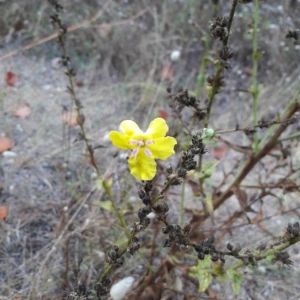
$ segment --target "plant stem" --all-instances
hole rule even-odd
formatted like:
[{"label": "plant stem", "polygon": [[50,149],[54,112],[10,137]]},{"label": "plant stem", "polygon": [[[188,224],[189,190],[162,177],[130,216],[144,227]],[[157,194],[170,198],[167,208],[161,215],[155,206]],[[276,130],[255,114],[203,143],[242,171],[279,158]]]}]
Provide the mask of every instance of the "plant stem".
[{"label": "plant stem", "polygon": [[227,46],[230,35],[230,32],[234,16],[237,4],[238,4],[238,0],[233,0],[232,3],[231,9],[230,12],[228,21],[228,25],[227,30],[228,28],[228,34],[226,38],[224,39],[223,44],[225,46]]},{"label": "plant stem", "polygon": [[[292,98],[290,100],[288,104],[281,114],[280,113],[280,118],[283,118],[284,115],[284,113],[285,115],[289,108],[290,110],[291,105],[293,105],[297,99],[300,93],[300,87],[294,94]],[[259,144],[259,147],[260,149],[269,137],[274,132],[275,128],[274,126],[273,126],[269,128],[262,139],[261,140]]]},{"label": "plant stem", "polygon": [[[222,74],[223,72],[223,67],[219,64],[221,63],[217,61],[216,66],[217,69],[214,78],[215,78],[210,95],[209,96],[208,102],[207,113],[204,125],[205,128],[209,127],[208,126],[212,107],[214,98],[218,91],[219,87],[217,87],[217,83],[219,78]],[[228,34],[227,36],[223,41],[223,45],[224,47],[228,45],[229,38],[231,30],[231,28],[234,16],[237,4],[238,4],[238,0],[233,0],[232,2],[231,9],[229,14],[227,30],[228,30]],[[202,167],[202,155],[200,154],[199,156],[198,171],[200,171]],[[203,195],[203,182],[200,178],[199,183],[200,191],[201,191]]]},{"label": "plant stem", "polygon": [[[254,19],[253,34],[252,45],[253,49],[252,58],[253,63],[252,74],[252,82],[253,80],[252,86],[253,108],[253,125],[256,126],[258,122],[258,115],[257,117],[258,109],[258,98],[259,92],[257,78],[259,54],[257,51],[257,34],[258,30],[259,10],[259,0],[255,0]],[[256,131],[254,134],[254,144],[253,146],[255,155],[257,155],[259,147],[258,146],[258,135]]]},{"label": "plant stem", "polygon": [[[215,197],[214,202],[213,200],[214,209],[216,209],[228,198],[233,195],[232,187],[239,185],[242,181],[247,175],[262,158],[268,154],[270,150],[274,147],[283,131],[284,131],[287,125],[283,123],[278,126],[276,131],[263,148],[261,148],[256,156],[250,156],[242,169],[229,186],[219,197]],[[299,103],[294,103],[289,109],[285,115],[284,119],[288,119],[292,117],[299,109]]]},{"label": "plant stem", "polygon": [[182,228],[183,225],[184,213],[184,208],[185,192],[185,181],[183,181],[182,184],[181,196],[180,207],[179,224]]},{"label": "plant stem", "polygon": [[204,53],[201,61],[201,65],[200,72],[197,78],[196,94],[196,98],[198,99],[201,93],[201,91],[205,83],[206,78],[205,74],[207,67],[208,59],[207,59],[209,48],[209,44],[210,40],[209,36],[205,35],[202,39],[204,42]]},{"label": "plant stem", "polygon": [[[296,237],[278,246],[273,247],[272,249],[260,255],[256,256],[255,255],[255,260],[258,261],[265,259],[269,256],[273,255],[277,252],[280,252],[284,250],[294,244],[299,242],[300,241],[300,237]],[[230,269],[236,270],[245,265],[243,261],[241,261],[229,268]]]}]

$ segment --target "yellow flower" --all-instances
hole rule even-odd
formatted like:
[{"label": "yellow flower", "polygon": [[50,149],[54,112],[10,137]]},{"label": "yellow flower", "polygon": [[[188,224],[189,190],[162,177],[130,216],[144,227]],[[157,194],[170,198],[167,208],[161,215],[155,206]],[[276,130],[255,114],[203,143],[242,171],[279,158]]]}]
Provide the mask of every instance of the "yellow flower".
[{"label": "yellow flower", "polygon": [[174,147],[177,142],[175,138],[169,136],[165,137],[168,130],[168,127],[164,119],[160,118],[156,118],[150,123],[146,132],[143,132],[135,122],[128,120],[123,121],[120,125],[120,130],[123,132],[113,131],[109,132],[109,137],[115,146],[122,149],[131,149],[131,154],[128,161],[131,173],[137,180],[152,180],[156,173],[156,164],[155,159],[160,159],[164,160],[174,153]]}]

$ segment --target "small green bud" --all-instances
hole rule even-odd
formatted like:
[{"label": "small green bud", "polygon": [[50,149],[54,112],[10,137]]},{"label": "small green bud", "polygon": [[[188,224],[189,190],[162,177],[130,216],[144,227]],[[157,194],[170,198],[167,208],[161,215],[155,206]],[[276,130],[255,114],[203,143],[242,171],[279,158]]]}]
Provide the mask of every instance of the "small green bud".
[{"label": "small green bud", "polygon": [[210,128],[211,129],[203,128],[202,139],[208,138],[212,138],[214,135],[214,130]]}]

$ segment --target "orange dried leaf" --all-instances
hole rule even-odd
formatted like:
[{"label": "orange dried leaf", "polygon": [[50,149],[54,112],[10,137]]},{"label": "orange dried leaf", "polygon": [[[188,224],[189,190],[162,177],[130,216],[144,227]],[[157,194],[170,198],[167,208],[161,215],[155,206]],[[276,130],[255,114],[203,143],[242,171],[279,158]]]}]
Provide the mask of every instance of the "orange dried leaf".
[{"label": "orange dried leaf", "polygon": [[31,112],[31,108],[27,105],[23,106],[21,106],[13,110],[13,115],[20,118],[24,118],[23,119],[29,116],[30,116]]},{"label": "orange dried leaf", "polygon": [[262,205],[260,205],[260,209],[257,213],[256,216],[251,219],[251,224],[256,224],[260,222],[263,218],[264,216],[262,208]]},{"label": "orange dried leaf", "polygon": [[159,74],[162,79],[172,79],[173,75],[174,71],[173,73],[173,68],[169,66],[163,66],[160,71]]},{"label": "orange dried leaf", "polygon": [[109,38],[111,34],[112,28],[110,24],[101,24],[101,25],[98,30],[99,30],[99,32],[100,36],[104,39],[108,39]]},{"label": "orange dried leaf", "polygon": [[14,146],[14,142],[10,139],[6,137],[0,137],[0,153],[4,152],[5,151],[9,150]]},{"label": "orange dried leaf", "polygon": [[247,201],[248,197],[246,192],[243,190],[236,186],[235,185],[232,189],[232,190],[236,196],[242,209],[245,209],[247,206]]},{"label": "orange dried leaf", "polygon": [[6,218],[8,213],[8,207],[6,206],[1,206],[0,209],[0,220],[2,220]]},{"label": "orange dried leaf", "polygon": [[199,183],[196,182],[192,179],[188,178],[187,182],[190,186],[194,195],[199,195],[200,192],[200,188]]},{"label": "orange dried leaf", "polygon": [[62,118],[63,122],[69,126],[74,126],[78,125],[77,117],[77,113],[75,112],[65,111],[62,116]]},{"label": "orange dried leaf", "polygon": [[220,146],[216,147],[215,147],[210,151],[212,155],[214,158],[219,160],[220,159],[226,154],[227,150],[227,145],[223,143]]},{"label": "orange dried leaf", "polygon": [[158,110],[158,116],[166,120],[168,119],[168,113],[166,111],[162,110]]},{"label": "orange dried leaf", "polygon": [[77,80],[75,83],[77,87],[83,87],[84,86],[84,82],[80,80]]},{"label": "orange dried leaf", "polygon": [[15,86],[15,85],[17,81],[18,80],[16,75],[12,72],[11,73],[10,71],[6,73],[6,81],[7,85],[11,87]]}]

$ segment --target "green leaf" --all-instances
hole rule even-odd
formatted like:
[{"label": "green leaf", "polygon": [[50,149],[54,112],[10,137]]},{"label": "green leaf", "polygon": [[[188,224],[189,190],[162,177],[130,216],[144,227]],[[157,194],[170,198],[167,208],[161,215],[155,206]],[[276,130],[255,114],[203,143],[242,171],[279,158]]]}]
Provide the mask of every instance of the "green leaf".
[{"label": "green leaf", "polygon": [[214,211],[213,203],[211,194],[207,194],[205,200],[208,211],[211,213]]},{"label": "green leaf", "polygon": [[96,180],[96,186],[98,190],[101,190],[103,187],[103,179],[99,178]]},{"label": "green leaf", "polygon": [[199,292],[205,292],[211,283],[213,278],[211,272],[200,272],[198,277],[199,283]]},{"label": "green leaf", "polygon": [[199,282],[199,292],[203,292],[208,288],[211,283],[213,279],[211,266],[212,266],[211,256],[210,255],[206,255],[204,260],[198,260],[198,265],[190,268],[190,276],[197,278]]},{"label": "green leaf", "polygon": [[225,268],[224,270],[223,264],[218,261],[218,262],[213,263],[213,272],[212,270],[213,275],[218,276],[216,277],[220,280],[226,280],[229,278],[226,275]]},{"label": "green leaf", "polygon": [[235,294],[238,295],[240,292],[241,285],[243,281],[244,277],[243,273],[240,272],[236,270],[230,269],[226,271],[227,275],[232,282],[232,288]]},{"label": "green leaf", "polygon": [[119,239],[113,243],[115,244],[113,245],[116,245],[120,246],[126,243],[127,242],[127,238],[125,234],[124,236]]},{"label": "green leaf", "polygon": [[98,202],[94,202],[94,206],[95,205],[99,206],[106,210],[110,211],[114,210],[112,208],[112,203],[109,201],[96,201]]},{"label": "green leaf", "polygon": [[218,165],[219,161],[215,160],[213,161],[208,162],[204,164],[203,165],[201,171],[195,175],[200,179],[204,178],[210,178],[213,172],[215,167]]},{"label": "green leaf", "polygon": [[271,254],[266,257],[267,261],[272,262],[273,259],[275,255],[273,254]]}]

